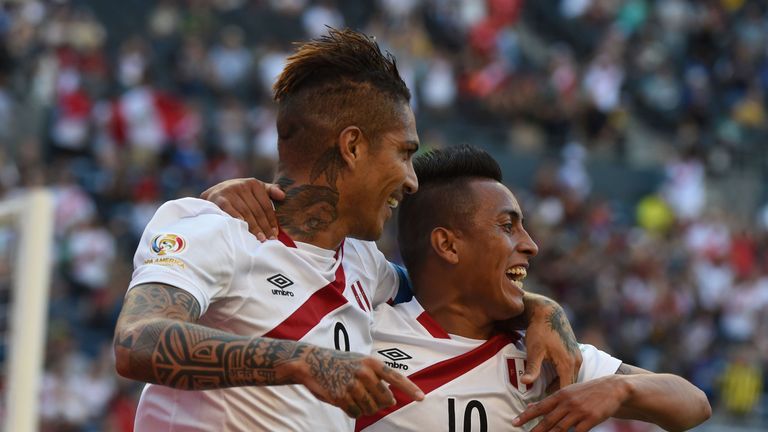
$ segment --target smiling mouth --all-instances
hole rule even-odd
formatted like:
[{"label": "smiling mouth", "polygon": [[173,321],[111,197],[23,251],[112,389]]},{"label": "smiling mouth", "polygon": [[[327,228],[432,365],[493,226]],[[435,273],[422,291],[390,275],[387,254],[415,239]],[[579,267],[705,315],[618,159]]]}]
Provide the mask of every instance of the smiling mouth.
[{"label": "smiling mouth", "polygon": [[396,208],[399,204],[399,200],[393,197],[389,197],[387,200],[387,206],[393,209]]},{"label": "smiling mouth", "polygon": [[527,275],[527,269],[522,266],[515,266],[506,270],[505,274],[508,279],[516,286],[521,289],[523,288],[523,281]]}]

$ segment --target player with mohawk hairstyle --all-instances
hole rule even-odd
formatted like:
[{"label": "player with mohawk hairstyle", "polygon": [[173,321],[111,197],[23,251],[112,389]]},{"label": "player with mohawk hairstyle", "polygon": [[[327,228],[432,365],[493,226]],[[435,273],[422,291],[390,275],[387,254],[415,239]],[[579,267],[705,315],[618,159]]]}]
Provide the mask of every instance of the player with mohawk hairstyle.
[{"label": "player with mohawk hairstyle", "polygon": [[393,57],[383,55],[373,40],[356,32],[331,30],[328,36],[298,47],[274,87],[279,107],[280,182],[287,196],[276,211],[282,228],[278,240],[261,243],[248,233],[247,224],[229,216],[209,201],[185,198],[163,204],[148,224],[134,258],[135,270],[116,328],[114,345],[118,372],[123,376],[147,382],[137,410],[136,430],[151,431],[353,430],[352,418],[373,413],[395,402],[387,383],[416,399],[424,396],[408,379],[370,356],[372,307],[391,299],[398,287],[398,275],[370,240],[378,237],[394,203],[418,188],[410,157],[419,147],[408,89],[398,75]]}]

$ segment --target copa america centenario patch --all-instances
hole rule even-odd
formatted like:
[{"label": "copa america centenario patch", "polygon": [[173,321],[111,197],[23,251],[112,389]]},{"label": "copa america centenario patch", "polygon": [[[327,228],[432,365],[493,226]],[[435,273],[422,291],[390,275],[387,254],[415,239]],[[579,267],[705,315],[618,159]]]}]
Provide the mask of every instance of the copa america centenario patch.
[{"label": "copa america centenario patch", "polygon": [[179,253],[185,249],[187,245],[187,243],[185,239],[179,235],[166,233],[167,234],[159,234],[152,239],[150,246],[152,251],[159,256]]}]

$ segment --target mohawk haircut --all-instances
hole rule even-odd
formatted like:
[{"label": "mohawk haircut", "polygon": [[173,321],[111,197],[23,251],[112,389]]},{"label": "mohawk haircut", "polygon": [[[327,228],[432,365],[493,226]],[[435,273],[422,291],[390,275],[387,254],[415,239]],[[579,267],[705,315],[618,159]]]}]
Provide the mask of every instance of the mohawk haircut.
[{"label": "mohawk haircut", "polygon": [[401,119],[402,106],[410,101],[411,94],[398,72],[395,59],[388,51],[385,55],[373,38],[359,32],[347,29],[341,30],[329,28],[328,34],[298,46],[297,50],[287,58],[287,63],[274,85],[274,99],[278,104],[277,128],[280,160],[296,166],[313,162],[325,150],[336,145],[336,140],[342,129],[353,125],[359,127],[368,140],[375,145],[379,136],[395,126]]},{"label": "mohawk haircut", "polygon": [[431,248],[431,233],[435,228],[440,227],[460,230],[472,223],[476,202],[469,191],[468,185],[472,180],[485,179],[503,182],[502,173],[498,163],[486,152],[468,144],[439,150],[434,150],[416,157],[412,163],[419,182],[419,188],[416,193],[404,196],[398,214],[398,241],[402,258],[409,272],[414,275],[419,271],[424,260],[429,255]]}]

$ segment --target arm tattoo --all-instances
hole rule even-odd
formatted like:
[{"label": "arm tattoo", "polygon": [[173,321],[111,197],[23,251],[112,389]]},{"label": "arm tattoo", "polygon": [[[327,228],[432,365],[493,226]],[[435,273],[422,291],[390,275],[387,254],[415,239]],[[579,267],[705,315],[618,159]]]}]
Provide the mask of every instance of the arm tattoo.
[{"label": "arm tattoo", "polygon": [[361,367],[361,363],[362,355],[352,353],[326,350],[315,348],[307,355],[306,360],[310,368],[310,373],[317,381],[321,385],[327,390],[333,398],[339,398],[343,396],[350,384],[354,382],[356,373]]},{"label": "arm tattoo", "polygon": [[337,208],[339,195],[336,183],[338,178],[343,175],[344,162],[338,147],[334,146],[321,154],[312,166],[309,177],[309,184],[303,184],[294,186],[295,180],[282,175],[277,182],[286,193],[285,201],[275,203],[277,211],[277,216],[280,226],[293,237],[304,240],[312,240],[318,233],[327,229],[338,217]]},{"label": "arm tattoo", "polygon": [[309,345],[297,342],[262,338],[251,338],[239,336],[192,323],[199,316],[200,310],[198,303],[189,293],[174,287],[157,284],[148,284],[131,289],[118,321],[115,338],[115,347],[117,355],[127,359],[127,369],[121,370],[125,375],[135,379],[187,390],[199,390],[249,385],[274,385],[288,383],[286,378],[277,374],[277,367],[288,362],[298,360],[310,349]]},{"label": "arm tattoo", "polygon": [[557,333],[568,350],[573,353],[578,351],[579,348],[569,324],[561,307],[555,307],[553,311],[546,318],[550,328]]}]

